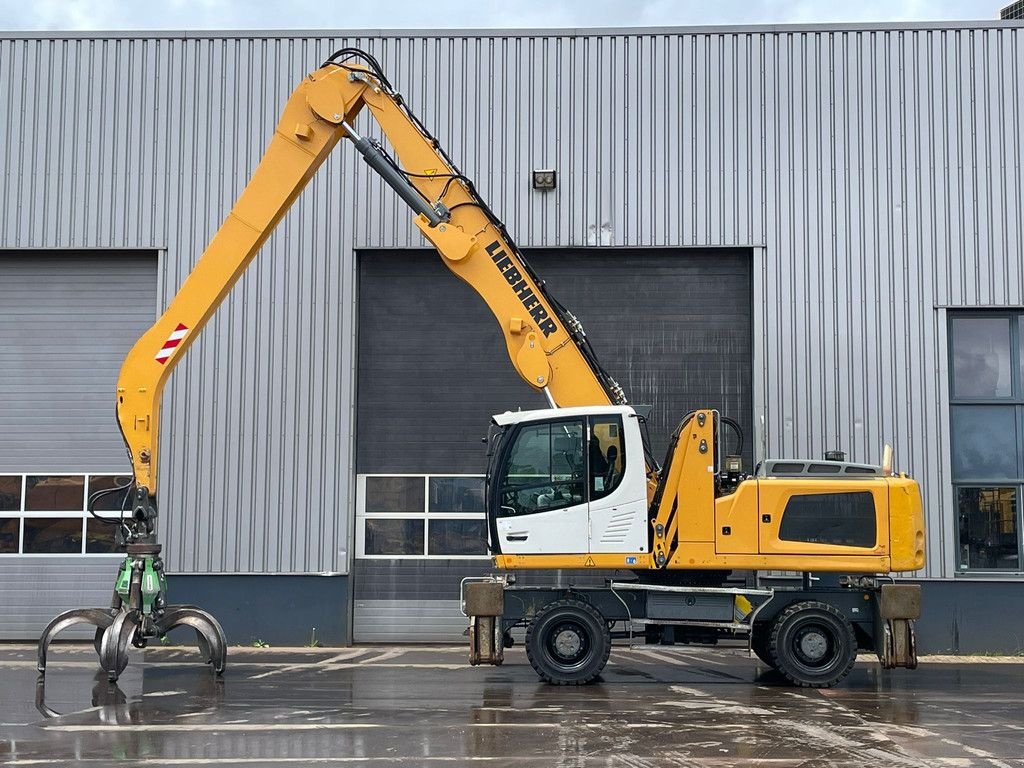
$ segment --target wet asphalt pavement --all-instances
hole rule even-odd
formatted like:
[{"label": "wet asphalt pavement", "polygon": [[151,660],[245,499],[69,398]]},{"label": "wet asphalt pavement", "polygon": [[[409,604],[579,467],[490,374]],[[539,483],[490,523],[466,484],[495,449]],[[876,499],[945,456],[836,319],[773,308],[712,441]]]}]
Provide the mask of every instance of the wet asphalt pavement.
[{"label": "wet asphalt pavement", "polygon": [[55,646],[44,685],[38,685],[33,647],[0,645],[0,764],[116,766],[498,765],[521,766],[803,766],[1024,766],[1024,663],[925,662],[915,671],[881,671],[875,663],[859,662],[850,677],[833,690],[794,690],[740,649],[640,648],[616,648],[601,684],[578,688],[556,688],[539,683],[519,646],[508,651],[505,666],[468,668],[462,647],[417,648],[367,647],[326,650],[231,649],[226,675],[220,683],[185,650],[161,648],[137,653],[117,686],[107,685],[90,646]]}]

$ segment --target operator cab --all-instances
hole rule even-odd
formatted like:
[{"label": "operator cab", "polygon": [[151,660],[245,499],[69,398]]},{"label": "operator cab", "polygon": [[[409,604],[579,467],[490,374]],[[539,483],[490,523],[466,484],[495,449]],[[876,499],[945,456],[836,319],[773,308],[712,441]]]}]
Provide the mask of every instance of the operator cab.
[{"label": "operator cab", "polygon": [[640,419],[630,406],[595,406],[508,412],[493,417],[489,443],[487,498],[490,549],[493,554],[518,554],[647,553],[648,549],[648,506],[644,442]]}]

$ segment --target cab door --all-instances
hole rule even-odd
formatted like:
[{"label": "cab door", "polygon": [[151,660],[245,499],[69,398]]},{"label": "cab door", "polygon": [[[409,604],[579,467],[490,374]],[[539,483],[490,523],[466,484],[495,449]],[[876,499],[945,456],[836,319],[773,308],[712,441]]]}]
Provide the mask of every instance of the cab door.
[{"label": "cab door", "polygon": [[561,419],[539,422],[525,422],[518,427],[509,446],[503,454],[503,465],[499,471],[495,514],[495,526],[500,552],[510,554],[578,554],[587,552],[589,543],[589,518],[586,490],[585,422],[581,419]]},{"label": "cab door", "polygon": [[[649,524],[645,466],[639,425],[636,418],[627,419],[624,423],[621,413],[589,416],[588,483],[590,510],[590,552],[594,554],[643,553],[647,551]],[[622,563],[629,564],[629,559],[623,558]]]}]

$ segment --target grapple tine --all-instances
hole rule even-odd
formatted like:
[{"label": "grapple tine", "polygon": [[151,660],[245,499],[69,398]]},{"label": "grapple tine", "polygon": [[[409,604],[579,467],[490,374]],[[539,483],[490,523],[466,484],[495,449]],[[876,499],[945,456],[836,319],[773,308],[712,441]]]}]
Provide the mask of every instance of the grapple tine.
[{"label": "grapple tine", "polygon": [[109,627],[114,621],[115,613],[112,609],[96,608],[79,608],[63,612],[53,619],[47,626],[40,637],[37,651],[38,655],[37,668],[41,674],[45,674],[48,649],[50,644],[57,635],[69,627],[78,624],[90,624],[98,628],[98,634]]},{"label": "grapple tine", "polygon": [[212,615],[193,606],[177,606],[169,606],[157,623],[157,631],[161,636],[178,626],[189,626],[197,631],[199,649],[206,662],[211,664],[217,675],[223,674],[226,664],[227,643],[222,627]]},{"label": "grapple tine", "polygon": [[129,612],[121,612],[105,632],[101,642],[100,663],[107,673],[108,681],[115,682],[128,664],[128,646],[137,630],[138,624],[134,614]]},{"label": "grapple tine", "polygon": [[38,712],[44,717],[48,719],[56,718],[62,715],[48,706],[45,701],[45,676],[41,673],[37,679],[36,683],[35,700],[35,706]]},{"label": "grapple tine", "polygon": [[211,663],[213,660],[210,645],[203,633],[196,629],[196,635],[198,650],[205,663]]}]

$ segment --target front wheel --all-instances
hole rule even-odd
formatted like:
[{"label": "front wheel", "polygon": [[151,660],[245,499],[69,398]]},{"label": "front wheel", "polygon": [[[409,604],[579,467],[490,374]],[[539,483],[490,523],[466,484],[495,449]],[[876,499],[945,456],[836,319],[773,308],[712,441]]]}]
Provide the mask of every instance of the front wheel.
[{"label": "front wheel", "polygon": [[611,647],[610,633],[603,616],[590,604],[575,599],[563,599],[549,604],[540,610],[527,629],[526,638],[526,652],[532,667],[543,680],[556,685],[584,685],[596,679],[607,663]]},{"label": "front wheel", "polygon": [[853,628],[848,619],[832,605],[816,601],[793,603],[780,613],[771,629],[768,645],[768,653],[775,661],[777,670],[796,685],[804,687],[831,687],[844,678],[852,669],[856,660],[857,644]]}]

